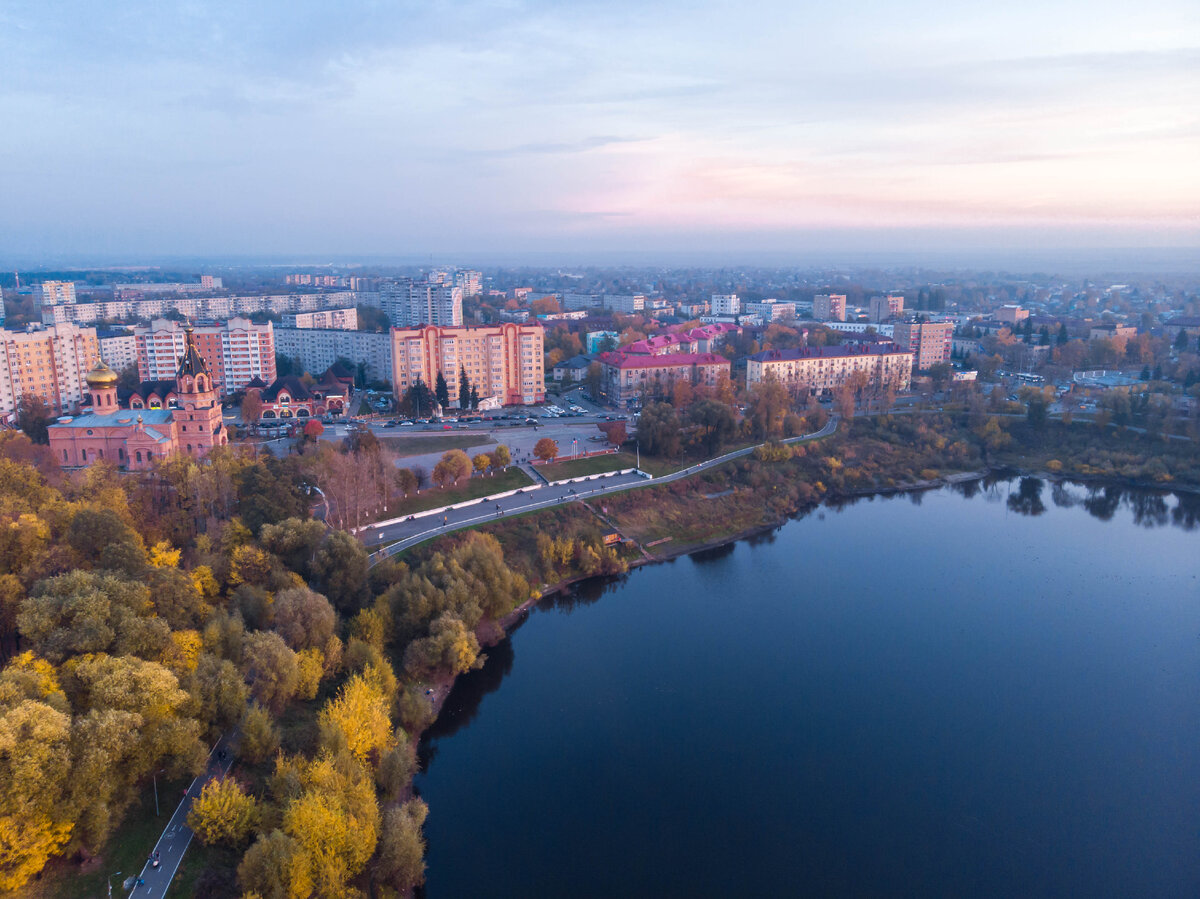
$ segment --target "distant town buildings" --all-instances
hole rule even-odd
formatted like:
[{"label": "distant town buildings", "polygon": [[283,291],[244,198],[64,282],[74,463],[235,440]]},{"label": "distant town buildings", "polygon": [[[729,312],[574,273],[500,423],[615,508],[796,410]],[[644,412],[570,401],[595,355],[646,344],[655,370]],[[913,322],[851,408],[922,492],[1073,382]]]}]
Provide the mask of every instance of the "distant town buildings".
[{"label": "distant town buildings", "polygon": [[157,296],[56,304],[42,307],[42,321],[49,325],[69,323],[86,324],[104,321],[147,321],[173,313],[193,320],[219,320],[239,315],[274,314],[352,307],[357,304],[357,295],[349,291],[323,293],[261,295],[249,296]]},{"label": "distant town buildings", "polygon": [[101,359],[118,373],[131,366],[137,366],[137,342],[133,332],[124,330],[108,331],[98,330],[99,350]]},{"label": "distant town buildings", "polygon": [[620,336],[616,331],[604,330],[585,332],[585,351],[589,354],[596,354],[611,349],[615,349]]},{"label": "distant town buildings", "polygon": [[926,371],[935,365],[950,362],[954,327],[953,322],[900,322],[894,324],[892,335],[895,344],[901,349],[913,354],[914,360],[913,368],[920,371]]},{"label": "distant town buildings", "polygon": [[757,302],[748,302],[744,304],[745,311],[749,314],[759,317],[765,323],[794,319],[796,315],[796,305],[792,302],[783,302],[776,299],[765,299]]},{"label": "distant town buildings", "polygon": [[476,327],[428,327],[392,330],[393,391],[399,399],[419,380],[433,390],[439,372],[447,382],[452,403],[456,405],[460,369],[465,371],[470,382],[477,390],[481,400],[494,397],[503,405],[540,403],[545,400],[544,359],[544,328],[539,324],[506,324]]},{"label": "distant town buildings", "polygon": [[868,302],[868,317],[871,322],[881,322],[900,317],[904,311],[904,296],[899,296],[890,295],[873,297]]},{"label": "distant town buildings", "polygon": [[1137,336],[1137,330],[1135,326],[1111,323],[1092,324],[1089,333],[1089,340],[1122,338],[1129,339]]},{"label": "distant town buildings", "polygon": [[605,309],[626,314],[632,314],[643,311],[645,307],[646,299],[644,295],[607,295],[603,296],[602,305]]},{"label": "distant town buildings", "polygon": [[356,330],[358,326],[358,313],[356,307],[308,312],[284,313],[281,318],[281,326],[288,328],[312,329],[316,328],[331,329]]},{"label": "distant town buildings", "polygon": [[813,302],[813,316],[816,321],[846,321],[846,295],[815,295]]},{"label": "distant town buildings", "polygon": [[274,331],[272,323],[256,324],[247,319],[236,317],[223,324],[202,326],[192,329],[172,320],[156,319],[148,326],[134,328],[139,376],[142,381],[159,381],[172,377],[190,339],[205,361],[206,371],[219,395],[226,395],[239,391],[256,377],[269,384],[276,376]]},{"label": "distant town buildings", "polygon": [[76,294],[75,283],[68,281],[44,281],[39,286],[39,297],[41,306],[52,306],[71,305],[76,303]]},{"label": "distant town buildings", "polygon": [[884,390],[889,386],[898,391],[910,389],[913,364],[912,354],[890,343],[844,346],[805,347],[781,350],[767,350],[747,357],[747,386],[755,385],[771,377],[793,391],[805,392],[813,396],[831,393],[846,384],[857,371],[866,374],[866,389],[874,391]]},{"label": "distant town buildings", "polygon": [[993,319],[1011,326],[1018,324],[1028,318],[1030,314],[1029,310],[1021,307],[1015,304],[1005,304],[996,309],[993,314]]},{"label": "distant town buildings", "polygon": [[99,357],[99,343],[95,329],[64,324],[50,327],[30,326],[26,331],[0,330],[0,414],[11,419],[22,396],[27,395],[37,396],[58,414],[77,409],[85,397],[85,375]]}]

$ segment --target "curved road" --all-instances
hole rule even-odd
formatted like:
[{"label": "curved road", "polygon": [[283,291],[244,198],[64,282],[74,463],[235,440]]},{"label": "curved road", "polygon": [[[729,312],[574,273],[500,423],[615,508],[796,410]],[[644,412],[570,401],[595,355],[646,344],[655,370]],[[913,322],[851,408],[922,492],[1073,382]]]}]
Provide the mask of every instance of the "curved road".
[{"label": "curved road", "polygon": [[[365,545],[371,546],[390,541],[397,541],[370,555],[370,565],[434,537],[477,524],[581,499],[595,497],[644,486],[669,483],[752,453],[756,445],[736,450],[658,478],[651,478],[643,473],[624,475],[597,475],[591,480],[571,485],[525,487],[521,493],[492,502],[475,503],[450,510],[440,520],[438,515],[378,527],[368,526],[358,534]],[[839,418],[834,414],[823,428],[811,434],[785,439],[783,443],[791,444],[822,438],[835,432]]]}]

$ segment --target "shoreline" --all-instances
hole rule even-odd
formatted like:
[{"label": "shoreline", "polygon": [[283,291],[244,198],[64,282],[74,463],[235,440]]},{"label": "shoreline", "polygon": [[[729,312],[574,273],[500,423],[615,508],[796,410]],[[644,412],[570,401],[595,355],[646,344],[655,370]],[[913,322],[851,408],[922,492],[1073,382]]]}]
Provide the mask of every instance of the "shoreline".
[{"label": "shoreline", "polygon": [[[841,492],[836,496],[827,496],[811,507],[797,510],[775,521],[762,524],[697,544],[666,548],[661,552],[648,552],[642,544],[636,543],[643,554],[629,562],[629,571],[648,565],[665,563],[683,556],[716,548],[765,533],[781,526],[797,514],[819,508],[825,504],[843,499],[891,495],[935,489],[985,478],[992,474],[1010,473],[1015,477],[1036,477],[1055,483],[1072,481],[1084,484],[1099,484],[1143,490],[1153,490],[1200,495],[1200,486],[1169,484],[1148,484],[1099,476],[1069,475],[1003,465],[952,473],[936,478],[892,486],[881,486]],[[481,622],[474,632],[482,650],[493,647],[509,636],[510,629],[524,617],[534,605],[596,575],[580,575],[545,586],[539,593],[530,597],[500,619]],[[437,720],[459,676],[438,677],[426,686],[432,690],[431,703],[433,718],[427,726],[409,736],[417,748],[429,727]],[[410,783],[408,795],[413,791]]]}]

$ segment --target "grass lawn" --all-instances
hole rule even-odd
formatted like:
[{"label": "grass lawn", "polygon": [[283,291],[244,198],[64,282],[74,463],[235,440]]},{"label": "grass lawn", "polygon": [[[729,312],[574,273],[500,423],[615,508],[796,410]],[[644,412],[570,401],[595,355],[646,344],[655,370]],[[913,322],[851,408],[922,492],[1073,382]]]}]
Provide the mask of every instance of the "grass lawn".
[{"label": "grass lawn", "polygon": [[476,433],[452,433],[416,436],[384,436],[379,438],[382,444],[404,456],[418,455],[436,452],[444,452],[454,449],[462,449],[496,443],[491,433],[474,432]]},{"label": "grass lawn", "polygon": [[538,470],[550,481],[602,473],[636,467],[636,455],[626,452],[617,453],[561,462],[538,466]]},{"label": "grass lawn", "polygon": [[467,482],[459,486],[444,488],[432,486],[423,489],[419,495],[410,497],[392,506],[386,514],[389,519],[399,517],[434,508],[457,504],[468,500],[529,486],[532,482],[522,470],[514,466],[510,466],[507,471],[493,476],[473,477]]}]

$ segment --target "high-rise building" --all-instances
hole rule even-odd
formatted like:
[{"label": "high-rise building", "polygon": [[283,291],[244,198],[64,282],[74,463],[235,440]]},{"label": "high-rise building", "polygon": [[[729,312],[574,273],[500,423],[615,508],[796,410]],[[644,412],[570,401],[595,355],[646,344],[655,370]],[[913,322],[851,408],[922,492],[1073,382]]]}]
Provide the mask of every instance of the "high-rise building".
[{"label": "high-rise building", "polygon": [[[276,378],[274,330],[272,323],[256,324],[247,319],[235,317],[222,324],[194,328],[194,342],[205,363],[216,388],[221,395],[228,395],[242,389],[256,377],[269,384]],[[157,319],[149,327],[135,327],[139,376],[142,381],[166,380],[172,377],[186,348],[188,329],[176,321]]]},{"label": "high-rise building", "polygon": [[433,390],[439,371],[448,383],[451,404],[456,404],[460,370],[464,370],[481,399],[496,397],[504,406],[544,402],[544,328],[539,324],[506,323],[494,326],[448,328],[431,326],[413,329],[392,329],[393,391],[398,399],[419,379]]},{"label": "high-rise building", "polygon": [[741,301],[737,294],[723,295],[713,294],[711,297],[711,311],[713,316],[735,316],[741,313]]},{"label": "high-rise building", "polygon": [[482,273],[478,271],[468,270],[460,270],[455,272],[454,277],[454,285],[462,289],[464,296],[475,296],[482,293]]},{"label": "high-rise building", "polygon": [[935,365],[949,362],[951,358],[952,342],[954,326],[952,322],[899,322],[894,325],[892,337],[897,346],[913,354],[914,358],[914,370],[925,371]]},{"label": "high-rise building", "polygon": [[128,367],[137,365],[137,339],[131,331],[116,330],[114,331],[98,331],[100,358],[115,371],[119,373]]},{"label": "high-rise building", "polygon": [[795,302],[783,302],[776,299],[765,299],[757,302],[749,302],[745,304],[745,310],[748,314],[760,316],[764,323],[794,318],[796,311]]},{"label": "high-rise building", "polygon": [[813,319],[819,322],[830,321],[846,321],[846,295],[815,295],[813,303]]},{"label": "high-rise building", "polygon": [[40,297],[42,306],[70,305],[76,303],[76,292],[74,283],[70,281],[44,281],[40,286]]},{"label": "high-rise building", "polygon": [[625,314],[631,314],[643,311],[645,307],[645,295],[609,295],[605,294],[602,303],[603,308]]},{"label": "high-rise building", "polygon": [[211,275],[200,275],[200,284],[202,289],[209,290],[223,289],[223,278]]},{"label": "high-rise building", "polygon": [[873,322],[883,322],[901,316],[904,310],[904,296],[877,296],[869,299],[869,319]]},{"label": "high-rise building", "polygon": [[298,360],[304,371],[316,375],[325,371],[339,359],[345,359],[364,366],[367,381],[388,381],[392,376],[391,334],[341,329],[301,328],[278,327],[274,330],[275,348],[279,355]]},{"label": "high-rise building", "polygon": [[85,375],[100,355],[96,329],[64,324],[49,327],[30,326],[26,331],[0,330],[0,415],[11,418],[21,397],[27,394],[39,397],[58,414],[76,409],[84,398]]},{"label": "high-rise building", "polygon": [[415,327],[421,325],[433,325],[441,327],[458,327],[462,325],[462,308],[463,288],[430,282],[418,282],[402,279],[380,285],[381,307],[394,327]]}]

